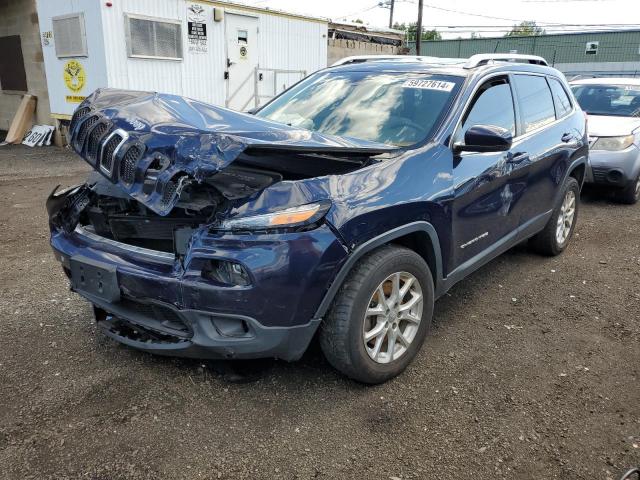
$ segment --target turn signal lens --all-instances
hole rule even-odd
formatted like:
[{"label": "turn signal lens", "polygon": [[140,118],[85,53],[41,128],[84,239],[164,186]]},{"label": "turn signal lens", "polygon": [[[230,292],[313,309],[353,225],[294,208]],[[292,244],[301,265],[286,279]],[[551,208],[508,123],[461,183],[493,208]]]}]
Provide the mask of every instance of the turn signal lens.
[{"label": "turn signal lens", "polygon": [[277,226],[295,224],[305,222],[314,216],[318,211],[321,205],[315,204],[305,208],[286,210],[271,217],[269,223],[272,226]]},{"label": "turn signal lens", "polygon": [[313,223],[322,218],[329,208],[330,203],[314,203],[266,214],[242,217],[227,220],[222,223],[221,228],[225,230],[256,230],[274,228],[288,227],[304,225]]}]

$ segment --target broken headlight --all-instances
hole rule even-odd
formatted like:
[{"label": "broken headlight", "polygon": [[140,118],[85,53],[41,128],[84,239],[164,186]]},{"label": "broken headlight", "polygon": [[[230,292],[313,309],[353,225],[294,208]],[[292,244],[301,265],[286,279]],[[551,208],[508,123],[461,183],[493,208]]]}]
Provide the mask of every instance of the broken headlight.
[{"label": "broken headlight", "polygon": [[223,221],[220,228],[224,230],[265,230],[283,228],[289,228],[310,225],[319,221],[326,213],[330,206],[330,202],[319,202],[277,211],[271,213],[258,215],[238,217]]}]

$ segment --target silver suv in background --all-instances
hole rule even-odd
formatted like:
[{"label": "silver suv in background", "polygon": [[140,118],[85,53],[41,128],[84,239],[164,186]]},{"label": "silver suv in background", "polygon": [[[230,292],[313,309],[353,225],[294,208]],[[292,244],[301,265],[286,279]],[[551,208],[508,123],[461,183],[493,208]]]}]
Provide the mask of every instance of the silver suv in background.
[{"label": "silver suv in background", "polygon": [[608,186],[614,188],[620,201],[629,204],[636,204],[640,198],[640,78],[591,78],[571,82],[571,87],[581,107],[588,115],[588,126],[590,147],[589,166],[585,177],[586,182]]}]

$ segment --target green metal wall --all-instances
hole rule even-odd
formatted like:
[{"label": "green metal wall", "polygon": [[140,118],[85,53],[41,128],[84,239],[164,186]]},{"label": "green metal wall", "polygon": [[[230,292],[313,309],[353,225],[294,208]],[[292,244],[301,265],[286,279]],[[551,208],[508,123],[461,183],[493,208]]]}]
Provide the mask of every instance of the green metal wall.
[{"label": "green metal wall", "polygon": [[[640,30],[619,32],[597,32],[548,35],[524,37],[507,37],[430,41],[422,42],[421,54],[430,56],[458,58],[466,58],[478,53],[509,53],[512,49],[521,54],[532,54],[542,56],[550,63],[635,62],[640,62]],[[586,42],[599,41],[598,55],[585,55]],[[415,43],[409,44],[412,54],[415,54]]]}]

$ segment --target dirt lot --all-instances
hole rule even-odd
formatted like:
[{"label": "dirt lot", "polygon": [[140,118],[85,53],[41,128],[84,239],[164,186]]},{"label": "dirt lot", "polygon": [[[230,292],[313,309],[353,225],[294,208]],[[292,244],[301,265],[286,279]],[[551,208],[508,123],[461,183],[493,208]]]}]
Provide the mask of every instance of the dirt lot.
[{"label": "dirt lot", "polygon": [[49,249],[44,200],[55,185],[77,183],[89,169],[81,160],[56,148],[0,147],[0,294],[0,477],[10,479],[293,478],[459,479],[463,478],[608,479],[640,461],[640,207],[623,207],[590,193],[584,201],[576,237],[567,253],[555,259],[542,258],[518,247],[455,287],[436,307],[435,325],[419,357],[404,375],[382,386],[364,387],[345,379],[332,370],[315,348],[298,363],[262,362],[241,365],[249,383],[234,383],[238,377],[226,365],[155,357],[128,349],[96,334],[89,304],[68,291],[67,282]]}]

